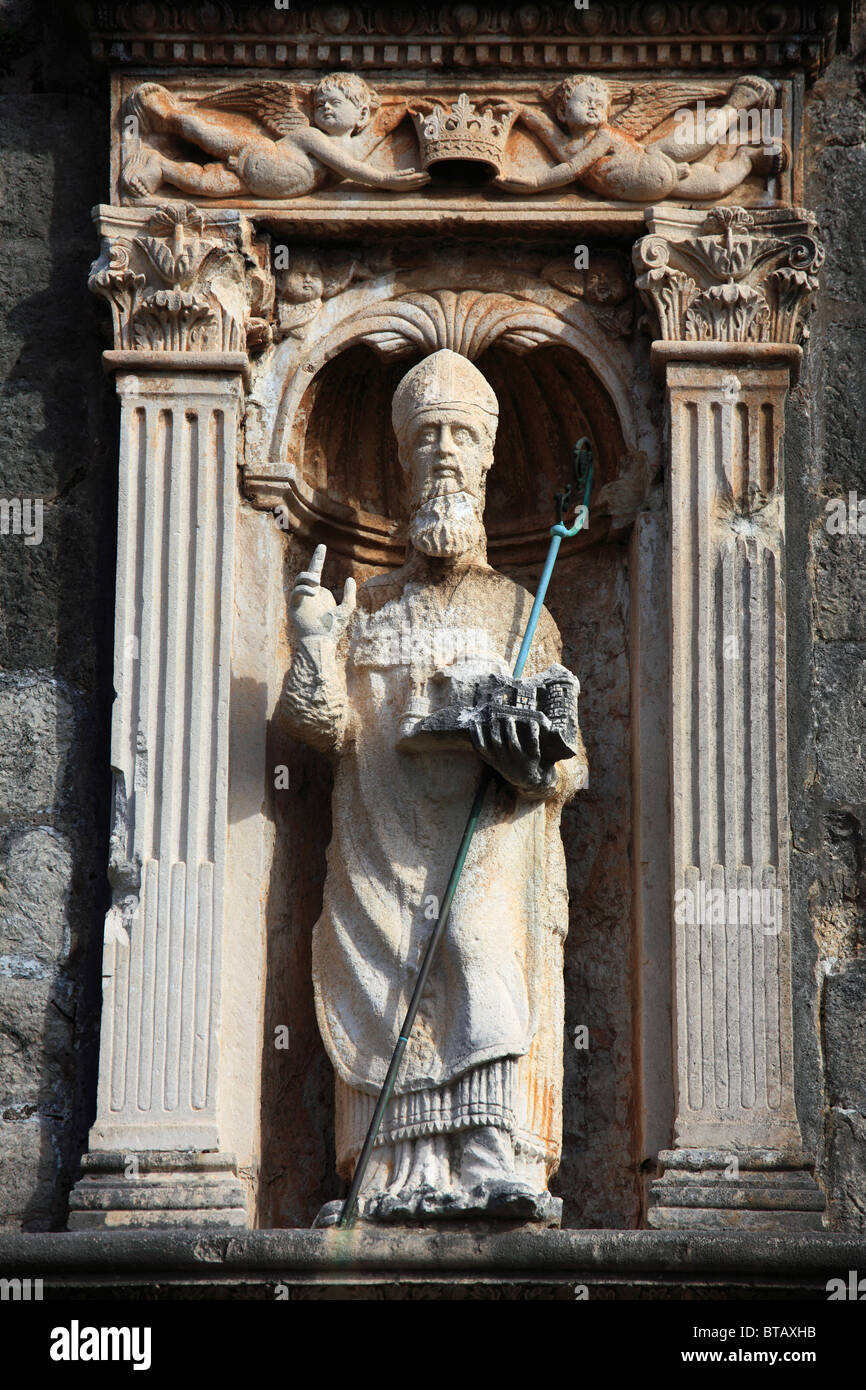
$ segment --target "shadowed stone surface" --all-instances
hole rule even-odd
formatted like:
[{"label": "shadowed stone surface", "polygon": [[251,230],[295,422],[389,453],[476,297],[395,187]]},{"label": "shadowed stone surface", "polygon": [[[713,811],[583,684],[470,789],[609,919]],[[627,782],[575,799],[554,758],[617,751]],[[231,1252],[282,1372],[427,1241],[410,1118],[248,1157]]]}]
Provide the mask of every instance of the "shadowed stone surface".
[{"label": "shadowed stone surface", "polygon": [[0,307],[0,404],[5,442],[0,467],[0,497],[42,499],[42,543],[29,545],[16,533],[0,535],[0,1206],[0,1223],[33,1231],[64,1225],[67,1194],[85,1139],[94,1099],[99,997],[99,934],[105,905],[108,801],[107,728],[110,700],[116,441],[115,411],[99,365],[103,338],[99,312],[84,283],[94,249],[89,209],[103,191],[107,175],[106,86],[89,61],[80,31],[65,8],[22,1],[3,6],[0,21]]},{"label": "shadowed stone surface", "polygon": [[866,35],[863,13],[853,20],[851,50],[839,54],[806,97],[804,201],[817,215],[828,254],[803,377],[788,410],[787,495],[789,637],[788,641],[793,931],[796,1044],[800,1061],[796,1096],[806,1143],[817,1147],[818,1171],[827,1194],[829,1227],[866,1229],[866,1125],[862,1094],[862,1039],[857,1021],[866,1013],[866,978],[861,967],[866,943],[866,791],[863,774],[866,727],[863,698],[866,668],[863,586],[866,534],[827,534],[827,501],[866,493],[866,418],[862,409],[866,380],[862,343],[866,326],[864,179],[866,136],[860,59]]},{"label": "shadowed stone surface", "polygon": [[45,1300],[68,1298],[210,1298],[270,1301],[277,1299],[528,1299],[574,1301],[580,1286],[591,1303],[600,1299],[827,1299],[827,1282],[866,1265],[866,1242],[861,1236],[825,1234],[777,1235],[670,1232],[550,1231],[517,1227],[507,1232],[466,1234],[350,1231],[345,1233],[309,1231],[163,1233],[129,1232],[0,1237],[0,1277],[42,1277]]}]

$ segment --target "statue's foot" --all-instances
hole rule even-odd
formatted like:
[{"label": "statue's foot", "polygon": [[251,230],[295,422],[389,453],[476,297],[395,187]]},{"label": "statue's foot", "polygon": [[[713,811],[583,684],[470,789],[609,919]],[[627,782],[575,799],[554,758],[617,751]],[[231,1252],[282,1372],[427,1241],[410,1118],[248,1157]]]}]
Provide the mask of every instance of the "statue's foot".
[{"label": "statue's foot", "polygon": [[129,110],[143,122],[167,123],[176,115],[178,109],[176,100],[166,88],[155,82],[146,82],[139,85],[132,94],[128,101]]},{"label": "statue's foot", "polygon": [[405,1189],[397,1193],[385,1192],[370,1200],[365,1210],[365,1218],[385,1223],[400,1223],[414,1220],[418,1194]]},{"label": "statue's foot", "polygon": [[[412,1219],[404,1213],[410,1210],[410,1204],[406,1198],[380,1193],[364,1198],[359,1198],[356,1206],[355,1221],[374,1223],[391,1221],[396,1222]],[[313,1229],[335,1228],[338,1224],[344,1207],[344,1199],[337,1199],[325,1203],[319,1211],[313,1223]]]},{"label": "statue's foot", "polygon": [[752,75],[745,75],[736,81],[727,99],[727,104],[738,110],[747,109],[773,109],[776,101],[776,93],[771,81]]},{"label": "statue's foot", "polygon": [[460,1194],[447,1190],[440,1190],[429,1185],[414,1189],[405,1188],[397,1193],[386,1192],[371,1200],[365,1212],[365,1218],[390,1223],[418,1223],[458,1215],[460,1211]]},{"label": "statue's foot", "polygon": [[782,143],[762,147],[750,152],[753,171],[764,174],[774,176],[785,172],[790,167],[790,152],[788,146]]},{"label": "statue's foot", "polygon": [[451,1190],[437,1191],[430,1189],[421,1195],[417,1206],[418,1220],[433,1219],[446,1219],[461,1215],[465,1204],[464,1196],[459,1192]]},{"label": "statue's foot", "polygon": [[[375,1194],[359,1201],[355,1220],[365,1224],[412,1225],[465,1220],[505,1221],[560,1226],[562,1214],[562,1201],[546,1191],[540,1192],[518,1179],[485,1181],[469,1191],[439,1191],[428,1187],[418,1190]],[[321,1209],[312,1225],[316,1229],[335,1228],[343,1210],[343,1200],[327,1202]]]},{"label": "statue's foot", "polygon": [[[358,1200],[356,1220],[370,1224],[416,1224],[460,1215],[468,1202],[466,1194],[443,1191],[426,1186],[419,1189],[380,1193]],[[342,1199],[325,1203],[316,1217],[312,1227],[319,1229],[333,1227],[338,1224],[344,1206]]]},{"label": "statue's foot", "polygon": [[156,192],[163,181],[163,171],[161,158],[157,153],[140,145],[135,151],[129,154],[123,165],[122,181],[125,189],[134,196],[139,197],[149,196]]},{"label": "statue's foot", "polygon": [[515,1180],[485,1182],[477,1186],[469,1195],[470,1203],[467,1214],[488,1219],[538,1223],[550,1226],[560,1226],[562,1214],[562,1201],[546,1191],[539,1192],[526,1182]]}]

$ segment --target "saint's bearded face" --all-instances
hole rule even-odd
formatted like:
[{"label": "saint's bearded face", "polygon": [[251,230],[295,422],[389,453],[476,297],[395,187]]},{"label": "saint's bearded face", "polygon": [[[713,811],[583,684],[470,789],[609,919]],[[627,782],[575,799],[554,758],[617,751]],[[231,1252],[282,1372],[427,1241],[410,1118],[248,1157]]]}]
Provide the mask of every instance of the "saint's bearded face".
[{"label": "saint's bearded face", "polygon": [[425,554],[455,559],[482,546],[485,538],[483,518],[485,474],[492,462],[492,432],[484,419],[475,411],[457,409],[444,409],[422,414],[410,428],[401,444],[401,458],[409,473],[412,512],[408,535],[413,546]]}]

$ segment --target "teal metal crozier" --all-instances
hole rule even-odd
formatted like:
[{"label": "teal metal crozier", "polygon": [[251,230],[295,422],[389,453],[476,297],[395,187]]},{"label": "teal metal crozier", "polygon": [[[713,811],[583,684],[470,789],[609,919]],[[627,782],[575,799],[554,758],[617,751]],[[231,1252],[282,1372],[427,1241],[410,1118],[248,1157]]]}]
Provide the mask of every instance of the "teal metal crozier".
[{"label": "teal metal crozier", "polygon": [[[427,945],[410,1002],[368,1130],[338,1222],[339,1227],[351,1226],[366,1171],[414,1023],[423,992],[440,942],[446,929],[454,897],[481,814],[487,790],[496,773],[489,765],[485,765],[470,811],[433,932]],[[576,510],[575,521],[571,527],[566,526],[563,517],[573,490],[571,484],[556,498],[558,521],[550,530],[551,539],[543,571],[513,672],[515,680],[522,676],[562,540],[574,536],[589,523],[588,507],[594,471],[593,451],[589,439],[583,436],[575,445],[573,459],[576,491],[583,491],[583,500]]]}]

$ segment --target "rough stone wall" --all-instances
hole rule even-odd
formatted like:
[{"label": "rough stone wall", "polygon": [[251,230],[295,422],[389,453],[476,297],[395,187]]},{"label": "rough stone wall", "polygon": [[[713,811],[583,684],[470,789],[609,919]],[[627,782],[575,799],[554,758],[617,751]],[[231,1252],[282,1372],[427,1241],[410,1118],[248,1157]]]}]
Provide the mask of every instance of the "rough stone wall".
[{"label": "rough stone wall", "polygon": [[26,544],[22,533],[0,534],[0,1198],[0,1224],[34,1230],[63,1227],[68,1191],[94,1110],[101,923],[106,905],[109,716],[117,443],[113,391],[101,371],[104,311],[87,291],[86,279],[95,244],[89,209],[107,190],[107,94],[104,74],[93,71],[81,32],[52,4],[21,0],[0,5],[0,416],[0,498],[43,499],[42,543]]},{"label": "rough stone wall", "polygon": [[850,50],[837,57],[807,98],[804,204],[816,213],[828,255],[804,375],[789,405],[786,456],[787,484],[791,816],[797,1046],[800,1067],[798,1105],[806,1141],[815,1145],[832,1227],[866,1229],[866,602],[866,504],[859,534],[829,534],[826,525],[829,499],[866,499],[866,279],[866,113],[864,71],[866,16],[860,4],[854,19]]}]

